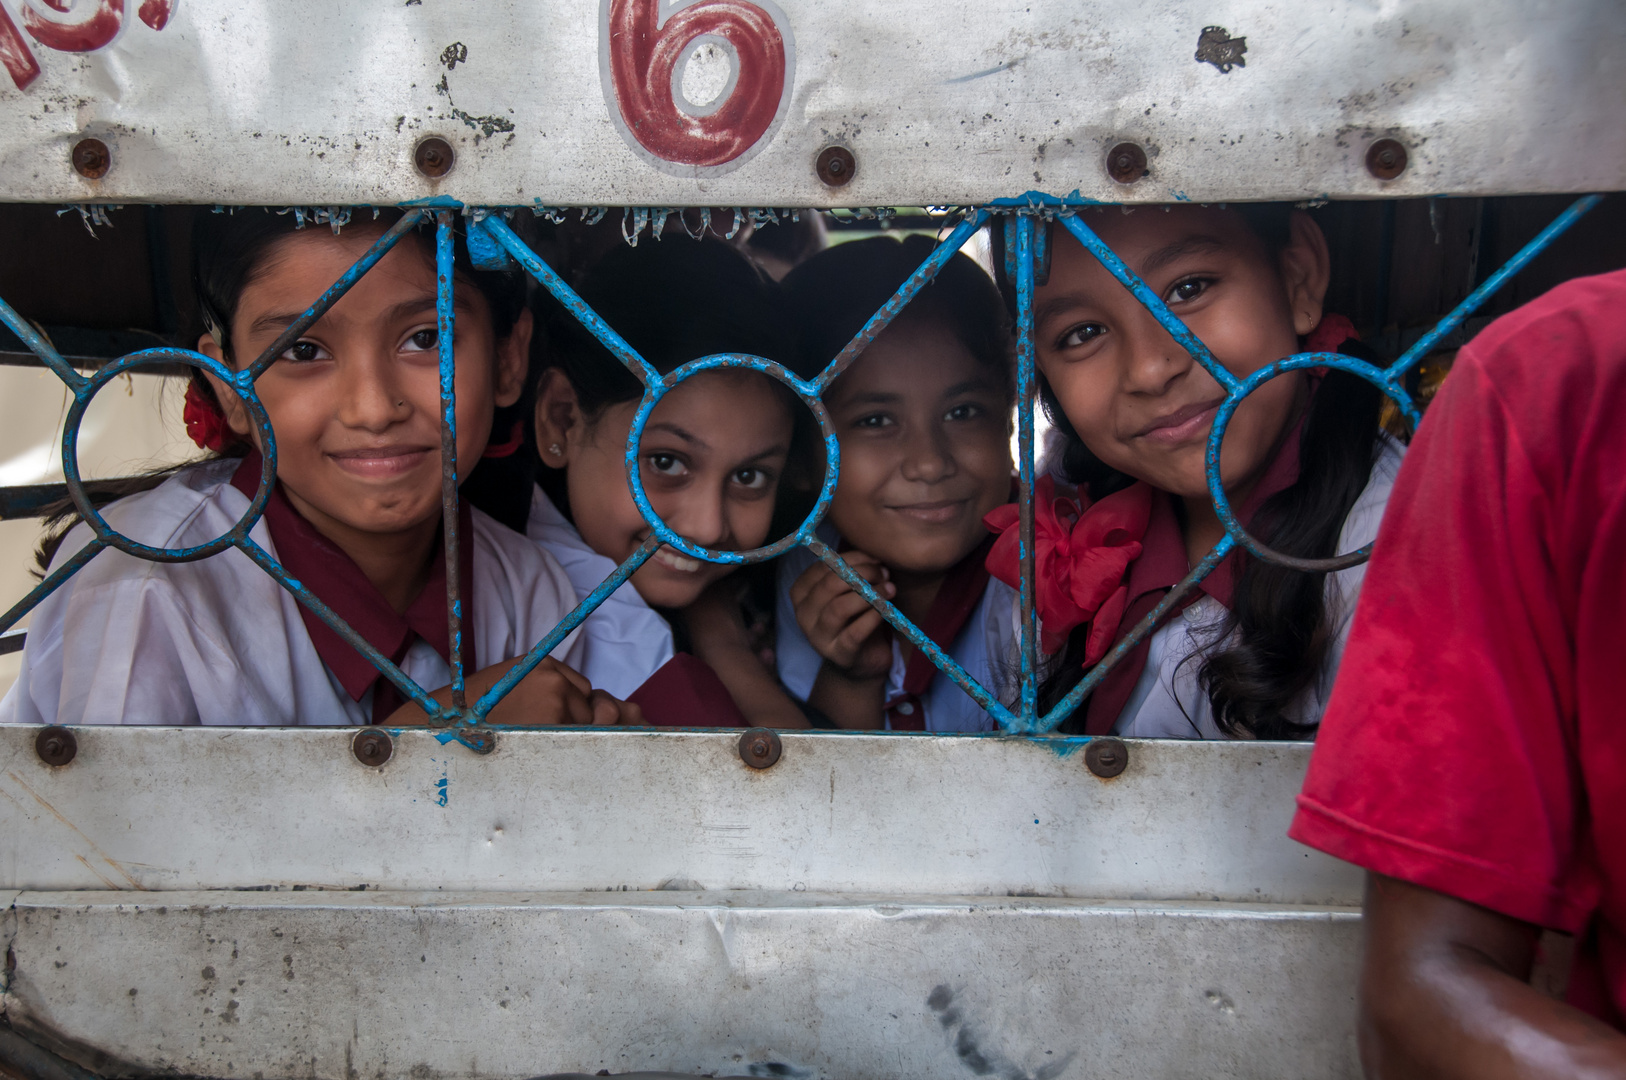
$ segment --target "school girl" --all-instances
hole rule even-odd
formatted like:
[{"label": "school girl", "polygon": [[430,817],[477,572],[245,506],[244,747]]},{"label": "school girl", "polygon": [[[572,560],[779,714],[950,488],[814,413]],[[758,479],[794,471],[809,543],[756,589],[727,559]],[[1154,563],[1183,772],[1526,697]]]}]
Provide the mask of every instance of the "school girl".
[{"label": "school girl", "polygon": [[[1009,586],[991,578],[984,562],[994,540],[982,519],[1012,497],[1011,424],[1013,391],[1008,321],[996,286],[969,257],[958,253],[833,384],[825,399],[840,440],[840,476],[825,528],[848,563],[991,692],[1007,697],[1015,594]],[[845,582],[804,548],[780,560],[776,659],[785,687],[839,727],[978,732],[995,726],[987,712],[900,636]],[[929,237],[877,238],[832,247],[787,275],[785,286],[811,367],[827,364],[932,251]]]},{"label": "school girl", "polygon": [[[1044,406],[1064,438],[1063,471],[1077,486],[1077,499],[1042,479],[1038,496],[1038,602],[1048,660],[1040,707],[1051,707],[1225,535],[1205,487],[1205,446],[1224,390],[1069,233],[1055,226],[1049,279],[1035,291],[1035,340]],[[1151,737],[1283,739],[1313,736],[1333,681],[1365,567],[1320,576],[1266,564],[1237,551],[1207,576],[1200,589],[1108,675],[1063,730]],[[1359,352],[1347,320],[1323,312],[1331,265],[1324,235],[1308,214],[1281,206],[1236,208],[1182,206],[1083,212],[1083,219],[1209,348],[1218,362],[1239,379],[1282,357],[1305,350]],[[1280,553],[1326,558],[1372,541],[1401,460],[1402,446],[1379,429],[1380,393],[1357,375],[1294,371],[1268,382],[1239,405],[1224,437],[1220,475],[1230,501],[1251,534]],[[1015,581],[1014,551],[996,570]]]},{"label": "school girl", "polygon": [[[249,535],[361,635],[424,687],[445,687],[450,681],[441,491],[436,285],[432,227],[411,232],[270,367],[255,384],[277,437],[278,475],[271,501]],[[0,707],[0,717],[16,722],[262,725],[401,724],[423,718],[360,654],[237,549],[196,562],[171,565],[104,550],[34,610],[19,679]],[[252,361],[397,219],[393,214],[342,229],[299,229],[293,217],[253,209],[199,217],[194,274],[205,331],[195,340],[200,350],[237,369]],[[141,542],[172,547],[201,544],[225,532],[246,512],[259,480],[262,448],[244,403],[213,378],[195,378],[188,393],[187,430],[216,455],[104,508],[110,526]],[[471,696],[486,689],[575,605],[570,582],[555,560],[524,538],[465,507],[460,532],[465,667]],[[531,325],[518,279],[473,271],[460,242],[455,287],[458,463],[466,475],[486,447],[494,406],[514,401],[522,390]],[[569,639],[490,714],[497,723],[636,721],[638,712],[596,691],[568,665],[581,652],[578,639]],[[62,536],[51,564],[59,565],[91,539],[89,527],[79,523]]]},{"label": "school girl", "polygon": [[[649,722],[664,725],[807,725],[753,651],[740,610],[737,568],[693,559],[663,546],[587,620],[584,663],[589,679],[642,704]],[[718,370],[698,374],[673,389],[652,412],[636,456],[645,490],[655,510],[674,531],[697,544],[719,550],[747,550],[768,543],[798,439],[800,406],[786,387],[760,372]],[[626,479],[625,446],[643,391],[637,379],[572,317],[562,315],[536,379],[533,433],[542,468],[531,506],[527,534],[556,555],[584,597],[642,545],[652,530],[634,505]],[[785,362],[792,357],[776,286],[734,248],[720,241],[679,238],[611,252],[580,283],[579,294],[656,369],[664,374],[696,358],[723,352],[747,353]]]}]

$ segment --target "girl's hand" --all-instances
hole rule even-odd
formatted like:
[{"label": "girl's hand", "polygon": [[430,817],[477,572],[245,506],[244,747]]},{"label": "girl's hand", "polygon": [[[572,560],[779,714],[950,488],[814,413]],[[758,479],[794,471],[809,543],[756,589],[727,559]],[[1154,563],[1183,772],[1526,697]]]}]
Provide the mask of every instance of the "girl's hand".
[{"label": "girl's hand", "polygon": [[[595,690],[579,672],[550,657],[544,658],[487,716],[488,723],[513,726],[570,726],[643,725],[642,711],[636,704],[620,701],[602,690]],[[466,697],[471,702],[479,698],[520,661],[516,658],[482,669],[466,679]],[[429,722],[426,714],[416,703],[408,702],[387,719],[383,727],[424,726]],[[431,692],[430,697],[441,705],[451,704],[450,686]]]},{"label": "girl's hand", "polygon": [[[845,581],[821,562],[812,566],[793,583],[790,594],[799,626],[815,650],[849,680],[864,681],[884,678],[893,664],[891,635],[882,615]],[[896,593],[886,568],[874,557],[857,550],[844,553],[845,561],[884,598],[891,599]]]}]

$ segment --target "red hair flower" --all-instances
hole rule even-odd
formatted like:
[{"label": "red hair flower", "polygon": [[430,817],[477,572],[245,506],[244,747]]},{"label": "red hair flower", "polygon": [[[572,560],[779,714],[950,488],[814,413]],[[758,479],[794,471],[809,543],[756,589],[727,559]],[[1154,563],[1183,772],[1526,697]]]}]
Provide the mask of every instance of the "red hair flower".
[{"label": "red hair flower", "polygon": [[220,452],[232,441],[234,437],[217,402],[195,381],[191,381],[186,392],[183,419],[188,435],[200,448]]},{"label": "red hair flower", "polygon": [[[1035,603],[1040,620],[1041,646],[1047,654],[1060,650],[1075,627],[1090,623],[1083,666],[1091,666],[1108,652],[1128,602],[1127,571],[1140,554],[1150,515],[1152,491],[1142,482],[1088,505],[1056,493],[1054,479],[1044,475],[1035,486]],[[1019,507],[1009,503],[987,514],[984,523],[999,535],[985,562],[992,576],[1019,589]]]}]

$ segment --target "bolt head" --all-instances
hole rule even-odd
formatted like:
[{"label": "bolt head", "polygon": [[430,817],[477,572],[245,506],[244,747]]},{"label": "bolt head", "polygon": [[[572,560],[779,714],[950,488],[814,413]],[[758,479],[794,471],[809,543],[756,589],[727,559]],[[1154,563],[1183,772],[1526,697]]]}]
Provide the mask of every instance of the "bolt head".
[{"label": "bolt head", "polygon": [[65,727],[53,725],[43,728],[36,737],[35,744],[36,752],[41,761],[47,765],[55,767],[65,766],[75,759],[77,752],[77,740],[72,731]]},{"label": "bolt head", "polygon": [[393,753],[393,741],[386,732],[372,729],[363,729],[354,736],[351,743],[351,749],[358,762],[369,767],[380,767],[390,759]]},{"label": "bolt head", "polygon": [[856,159],[847,147],[832,145],[823,149],[816,158],[815,171],[821,181],[828,186],[833,187],[843,186],[850,182],[856,171]]},{"label": "bolt head", "polygon": [[1365,160],[1366,166],[1370,174],[1377,179],[1386,181],[1398,178],[1408,166],[1408,153],[1404,145],[1397,140],[1388,138],[1375,141],[1368,149]]},{"label": "bolt head", "polygon": [[766,769],[772,766],[779,760],[782,750],[781,740],[776,732],[766,729],[749,729],[742,735],[738,745],[740,757],[745,764],[755,769]]},{"label": "bolt head", "polygon": [[433,136],[423,139],[418,143],[414,153],[414,161],[421,174],[431,179],[440,179],[450,172],[455,160],[455,153],[450,143],[442,138]]},{"label": "bolt head", "polygon": [[1097,737],[1089,742],[1085,749],[1085,764],[1093,774],[1104,779],[1118,776],[1126,769],[1129,758],[1127,746],[1121,740],[1111,737]]},{"label": "bolt head", "polygon": [[110,150],[102,140],[87,137],[76,144],[71,153],[71,165],[77,173],[86,179],[99,180],[109,171],[111,163]]},{"label": "bolt head", "polygon": [[1106,163],[1108,174],[1115,182],[1126,185],[1134,183],[1148,174],[1148,160],[1144,149],[1136,143],[1126,142],[1115,146],[1108,152]]}]

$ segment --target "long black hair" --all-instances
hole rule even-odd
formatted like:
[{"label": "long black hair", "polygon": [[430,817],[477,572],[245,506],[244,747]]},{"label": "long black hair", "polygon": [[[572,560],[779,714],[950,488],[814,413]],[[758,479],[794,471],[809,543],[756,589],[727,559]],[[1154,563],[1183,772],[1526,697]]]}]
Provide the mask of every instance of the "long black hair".
[{"label": "long black hair", "polygon": [[[330,228],[334,223],[324,216],[320,222],[309,220],[306,212],[276,211],[267,207],[246,207],[227,212],[199,211],[193,221],[191,277],[196,299],[196,315],[173,344],[192,351],[206,332],[215,337],[229,365],[249,358],[235,357],[229,331],[243,293],[265,269],[267,259],[276,243],[304,228]],[[500,341],[510,334],[525,304],[525,281],[517,271],[476,271],[460,230],[455,251],[455,276],[478,289],[488,302],[495,336]],[[227,430],[225,446],[197,460],[110,482],[86,485],[92,504],[98,508],[126,496],[154,488],[179,471],[222,458],[243,458],[252,444]],[[46,533],[35,555],[39,570],[47,570],[66,533],[82,520],[72,500],[66,499],[45,508],[42,517]],[[419,245],[431,263],[434,257],[433,221],[426,218],[398,243]],[[219,401],[200,369],[191,370],[188,392],[219,409]],[[375,217],[386,228],[398,221],[402,211],[384,208]],[[493,433],[501,438],[501,409]]]},{"label": "long black hair", "polygon": [[[1203,659],[1197,679],[1208,695],[1217,726],[1228,735],[1267,739],[1301,739],[1313,735],[1317,722],[1300,723],[1289,716],[1292,705],[1316,680],[1334,644],[1322,573],[1309,573],[1262,562],[1239,550],[1242,565],[1229,614],[1217,640],[1235,642]],[[1297,557],[1320,558],[1334,556],[1344,521],[1367,484],[1381,448],[1380,416],[1384,397],[1374,385],[1351,373],[1328,371],[1308,404],[1299,444],[1299,472],[1297,482],[1266,500],[1248,526],[1249,532],[1273,550]],[[1111,468],[1092,455],[1067,418],[1042,374],[1038,381],[1044,411],[1065,440],[1061,466],[1066,478],[1097,499],[1130,486],[1136,479]],[[1082,678],[1087,628],[1076,629],[1040,684],[1040,711],[1053,708]],[[1235,207],[1273,257],[1288,244],[1291,207],[1281,203]],[[1383,366],[1380,356],[1351,339],[1337,350]],[[1086,708],[1082,705],[1062,726],[1063,731],[1081,732]]]}]

